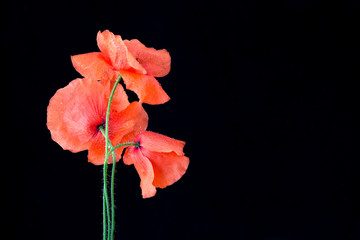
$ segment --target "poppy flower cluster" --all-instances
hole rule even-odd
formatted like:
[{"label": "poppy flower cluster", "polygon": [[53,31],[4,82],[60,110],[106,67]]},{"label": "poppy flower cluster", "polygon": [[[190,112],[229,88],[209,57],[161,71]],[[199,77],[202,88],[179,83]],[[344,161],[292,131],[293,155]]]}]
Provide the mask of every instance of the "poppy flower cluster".
[{"label": "poppy flower cluster", "polygon": [[[88,161],[96,165],[103,165],[119,161],[123,155],[124,164],[135,166],[140,178],[140,184],[143,198],[153,197],[156,193],[156,188],[164,188],[179,180],[187,170],[190,159],[184,155],[183,149],[185,142],[146,130],[149,118],[143,107],[143,103],[155,105],[165,103],[170,99],[155,77],[163,77],[169,73],[171,60],[169,53],[166,49],[158,50],[147,47],[136,39],[126,40],[106,30],[97,34],[97,44],[100,51],[71,56],[73,67],[84,77],[73,80],[66,86],[58,90],[50,100],[47,111],[47,126],[50,131],[52,139],[64,149],[75,153],[81,151],[88,150]],[[126,90],[118,82],[122,80],[126,89],[135,92],[138,97],[138,101],[129,102]],[[114,152],[113,159],[107,159],[110,149]]]}]

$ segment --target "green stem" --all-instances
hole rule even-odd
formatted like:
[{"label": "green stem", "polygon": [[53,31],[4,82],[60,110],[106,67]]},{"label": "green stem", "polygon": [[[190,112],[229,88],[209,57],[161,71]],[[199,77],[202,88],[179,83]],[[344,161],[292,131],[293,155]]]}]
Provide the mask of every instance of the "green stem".
[{"label": "green stem", "polygon": [[105,123],[105,138],[106,142],[105,143],[106,147],[105,148],[105,152],[107,153],[109,145],[108,146],[109,140],[109,127],[108,125],[109,121],[110,109],[114,94],[117,86],[121,79],[121,75],[119,73],[119,76],[116,81],[113,87],[111,94],[109,98],[107,109]]},{"label": "green stem", "polygon": [[[109,155],[112,154],[113,160],[112,172],[111,179],[111,194],[110,192],[111,198],[111,223],[110,238],[111,240],[114,238],[115,224],[115,211],[114,188],[114,184],[116,165],[116,155],[114,151],[118,148],[120,147],[127,146],[137,146],[140,144],[136,143],[125,143],[119,144],[114,147],[112,145],[110,141],[108,141],[108,144],[111,149],[108,151],[105,158],[107,159],[111,156]],[[99,128],[105,137],[105,133],[103,128],[101,127]],[[108,218],[108,223],[109,221],[109,216]]]},{"label": "green stem", "polygon": [[[113,147],[109,139],[108,144],[110,148],[111,148],[109,152],[107,152],[106,158],[107,160],[110,156],[111,153],[113,158],[113,163],[111,175],[111,183],[110,181],[111,188],[110,192],[111,202],[111,225],[110,232],[107,234],[110,234],[110,240],[113,240],[114,238],[115,224],[115,211],[114,192],[114,184],[116,165],[116,155],[113,149]],[[104,135],[103,131],[102,132]],[[110,227],[110,222],[109,225]]]},{"label": "green stem", "polygon": [[[108,156],[106,152],[105,154],[105,158],[103,170],[103,182],[104,180],[103,187],[103,240],[107,240],[109,239],[110,223],[110,212],[108,196],[107,178]],[[101,126],[100,125],[99,129],[103,134],[105,136],[104,128]]]},{"label": "green stem", "polygon": [[[128,146],[139,146],[139,143],[124,143],[117,145],[114,148],[112,145],[109,138],[109,121],[110,111],[111,105],[116,88],[121,79],[121,75],[119,75],[113,87],[108,103],[106,114],[105,125],[105,129],[100,125],[99,129],[105,137],[105,152],[104,171],[103,176],[104,180],[103,211],[103,240],[114,240],[115,222],[115,213],[114,192],[114,184],[116,165],[116,155],[114,151],[119,147]],[[111,214],[109,208],[109,202],[107,188],[107,171],[108,159],[110,156],[111,153],[113,157],[113,163],[112,170],[110,187],[111,203]],[[112,219],[110,221],[110,214]]]},{"label": "green stem", "polygon": [[103,240],[106,240],[106,233],[107,229],[106,222],[106,210],[107,208],[105,200],[105,195],[103,192]]},{"label": "green stem", "polygon": [[123,144],[119,144],[111,148],[109,152],[108,153],[109,155],[114,152],[117,148],[125,146],[135,146],[139,147],[139,143],[121,143]]},{"label": "green stem", "polygon": [[113,240],[114,239],[115,223],[115,210],[114,193],[114,182],[115,176],[116,156],[115,152],[112,152],[113,160],[112,172],[111,179],[111,188],[110,192],[111,198],[111,234],[111,238],[109,239]]},{"label": "green stem", "polygon": [[[106,210],[108,222],[107,220],[107,234],[108,240],[113,240],[114,234],[114,229],[115,223],[114,218],[115,220],[114,207],[114,191],[113,187],[114,183],[114,175],[115,169],[114,167],[116,162],[115,155],[114,153],[113,156],[114,160],[113,162],[113,166],[111,182],[111,217],[111,231],[110,228],[110,219],[109,206],[107,190],[107,168],[109,153],[108,155],[109,147],[111,144],[109,138],[109,120],[111,104],[112,103],[114,94],[117,86],[121,79],[120,73],[114,85],[108,101],[107,112],[106,110],[105,128],[105,132],[102,131],[105,137],[105,150],[104,173],[104,196],[105,204],[102,205],[107,205]],[[105,235],[106,235],[105,231],[106,227],[104,227],[103,238],[105,240]],[[105,223],[106,225],[105,217],[103,217],[103,223]],[[103,130],[101,126],[99,130]],[[103,209],[103,213],[105,212]]]},{"label": "green stem", "polygon": [[116,155],[114,151],[118,148],[124,146],[135,146],[139,144],[137,143],[125,143],[117,145],[114,148],[110,142],[109,143],[110,148],[111,146],[111,150],[108,152],[107,159],[112,153],[113,161],[111,180],[111,194],[110,192],[111,198],[111,235],[110,240],[114,239],[115,223],[115,213],[114,186],[115,179],[116,163]]}]

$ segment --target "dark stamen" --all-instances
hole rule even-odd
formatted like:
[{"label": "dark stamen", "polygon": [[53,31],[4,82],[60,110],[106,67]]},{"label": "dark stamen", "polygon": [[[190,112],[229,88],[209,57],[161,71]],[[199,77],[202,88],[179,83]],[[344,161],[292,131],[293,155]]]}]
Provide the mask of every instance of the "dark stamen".
[{"label": "dark stamen", "polygon": [[100,131],[100,128],[105,129],[105,121],[102,122],[102,123],[96,126],[97,133],[98,132]]},{"label": "dark stamen", "polygon": [[143,147],[140,145],[140,141],[139,139],[136,143],[138,144],[135,146],[135,149],[140,149]]}]

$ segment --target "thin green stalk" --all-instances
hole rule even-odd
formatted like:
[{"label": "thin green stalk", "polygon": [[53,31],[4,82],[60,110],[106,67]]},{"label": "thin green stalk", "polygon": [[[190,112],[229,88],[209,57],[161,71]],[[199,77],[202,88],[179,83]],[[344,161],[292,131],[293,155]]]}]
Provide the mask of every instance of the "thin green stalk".
[{"label": "thin green stalk", "polygon": [[108,151],[109,145],[108,146],[109,140],[109,127],[108,125],[109,121],[110,109],[114,94],[118,84],[119,83],[121,79],[121,76],[120,73],[113,87],[111,94],[109,98],[107,109],[105,123],[105,141],[106,139],[105,146],[105,153],[109,152]]},{"label": "thin green stalk", "polygon": [[[113,197],[114,199],[113,184],[114,180],[112,175],[111,184],[111,204],[112,214],[111,219],[112,217],[111,226],[111,231],[110,228],[110,219],[109,206],[107,190],[107,168],[109,153],[108,155],[110,141],[109,138],[109,121],[110,111],[111,105],[116,88],[121,79],[120,73],[114,85],[108,101],[107,112],[106,110],[105,129],[105,133],[103,133],[105,137],[105,151],[104,172],[104,199],[107,204],[107,206],[106,210],[108,222],[107,223],[107,238],[111,237],[110,240],[113,240],[114,234],[113,235],[114,229],[114,206],[114,202]],[[104,240],[106,233],[105,235],[105,231],[103,234],[103,238]],[[104,218],[103,216],[103,224],[104,222],[105,216]],[[113,167],[113,173],[114,171],[114,166]],[[114,165],[115,164],[116,161],[114,161]],[[111,174],[114,175],[114,173]]]},{"label": "thin green stalk", "polygon": [[107,238],[106,233],[107,229],[106,220],[106,206],[105,197],[103,193],[103,240],[106,240],[106,236]]},{"label": "thin green stalk", "polygon": [[117,148],[125,146],[139,146],[139,144],[137,143],[121,143],[123,144],[119,144],[111,148],[109,152],[108,153],[109,155],[114,152]]},{"label": "thin green stalk", "polygon": [[[113,161],[111,176],[111,180],[110,185],[111,185],[110,189],[111,207],[111,225],[110,232],[107,234],[110,234],[110,240],[113,240],[114,238],[115,224],[115,209],[114,190],[114,184],[116,165],[116,155],[113,149],[113,147],[109,139],[108,144],[111,149],[107,154],[106,157],[107,160],[110,156],[112,153]],[[110,227],[110,222],[109,225]]]},{"label": "thin green stalk", "polygon": [[109,143],[111,149],[108,153],[108,158],[112,153],[113,161],[111,180],[111,194],[110,192],[111,198],[111,238],[109,239],[113,239],[114,238],[115,224],[115,213],[114,186],[115,179],[116,163],[116,155],[114,151],[119,147],[124,146],[139,145],[136,143],[125,143],[117,145],[114,147],[112,146],[110,142]]},{"label": "thin green stalk", "polygon": [[110,192],[111,198],[111,234],[111,238],[109,239],[113,240],[114,239],[115,223],[115,210],[114,193],[114,182],[115,176],[116,156],[115,152],[112,152],[113,160],[112,172],[111,179],[111,188]]},{"label": "thin green stalk", "polygon": [[[115,224],[115,209],[114,190],[115,175],[116,167],[116,155],[114,151],[118,148],[120,147],[127,146],[138,146],[138,143],[125,143],[119,144],[114,147],[112,145],[110,141],[109,140],[108,144],[111,149],[107,153],[106,157],[104,158],[108,159],[110,156],[110,154],[112,154],[113,160],[112,172],[111,179],[111,194],[110,192],[111,200],[111,221],[110,238],[111,240],[114,238]],[[100,127],[100,130],[103,134],[105,137],[105,133],[102,127]]]},{"label": "thin green stalk", "polygon": [[[110,211],[108,197],[108,193],[107,188],[108,190],[107,183],[107,174],[108,160],[108,156],[106,153],[105,158],[103,170],[103,182],[104,180],[103,187],[103,240],[109,240],[110,224]],[[105,134],[104,129],[101,125],[99,128],[99,129],[103,134],[104,136]]]},{"label": "thin green stalk", "polygon": [[[109,138],[109,118],[111,105],[116,88],[121,79],[121,75],[119,75],[113,87],[108,103],[106,114],[105,125],[105,129],[100,125],[99,129],[105,137],[105,150],[104,173],[104,180],[103,211],[103,240],[114,240],[115,222],[115,213],[114,192],[114,184],[116,165],[116,155],[114,151],[119,147],[126,146],[138,146],[138,143],[125,143],[117,145],[114,148],[112,145]],[[110,156],[111,153],[113,157],[113,163],[112,170],[110,187],[111,203],[111,213],[110,215],[107,187],[107,171],[108,159]],[[109,218],[111,214],[111,219]]]},{"label": "thin green stalk", "polygon": [[[106,192],[103,197],[103,209],[104,207],[103,214],[103,222],[105,223],[103,227],[104,232],[103,234],[103,238],[108,239],[109,239],[109,236],[106,236],[109,235],[110,227],[110,207],[108,197],[107,187],[108,186],[104,187],[104,191]],[[106,210],[105,215],[104,212],[105,208]],[[107,232],[107,235],[106,234]]]}]

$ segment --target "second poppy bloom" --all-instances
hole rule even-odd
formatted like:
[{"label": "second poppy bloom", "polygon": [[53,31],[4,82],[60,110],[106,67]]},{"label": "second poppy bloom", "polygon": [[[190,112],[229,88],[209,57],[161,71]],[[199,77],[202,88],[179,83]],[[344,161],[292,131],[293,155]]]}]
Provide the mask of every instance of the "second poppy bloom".
[{"label": "second poppy bloom", "polygon": [[[47,126],[51,133],[52,139],[60,145],[63,149],[78,152],[88,149],[88,160],[94,164],[99,165],[104,163],[105,149],[105,139],[99,127],[104,127],[108,102],[109,97],[111,93],[110,83],[105,84],[89,79],[85,78],[83,79],[76,79],[69,83],[66,87],[59,89],[51,99],[47,111]],[[118,85],[114,95],[109,118],[109,138],[112,144],[115,145],[126,142],[141,132],[145,131],[148,121],[148,116],[139,102],[135,102],[129,103],[127,96],[121,85]],[[123,148],[119,148],[115,151],[117,160],[120,159]],[[109,158],[110,163],[113,158]]]}]

